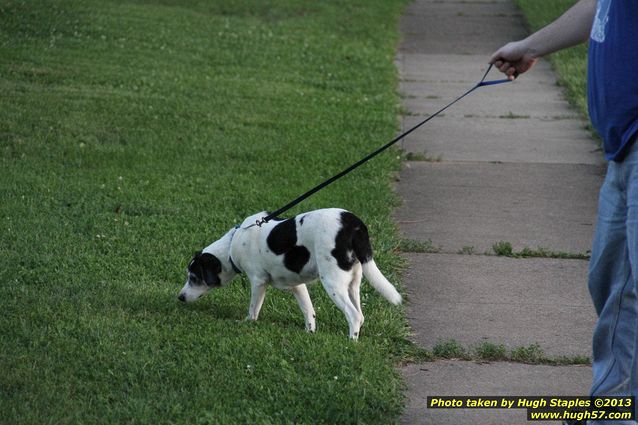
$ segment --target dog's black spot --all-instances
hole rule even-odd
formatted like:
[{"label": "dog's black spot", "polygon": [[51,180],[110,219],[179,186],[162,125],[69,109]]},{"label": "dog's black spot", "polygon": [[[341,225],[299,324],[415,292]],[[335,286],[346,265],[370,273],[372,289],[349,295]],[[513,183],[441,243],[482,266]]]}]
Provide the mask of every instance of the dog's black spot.
[{"label": "dog's black spot", "polygon": [[222,267],[220,260],[215,256],[209,253],[198,252],[194,257],[189,264],[188,268],[189,278],[193,284],[204,284],[208,286],[217,287],[221,285],[219,274],[221,273]]},{"label": "dog's black spot", "polygon": [[295,219],[288,219],[276,225],[267,237],[267,245],[275,255],[280,255],[285,253],[295,247],[297,240]]},{"label": "dog's black spot", "polygon": [[276,255],[284,255],[284,266],[288,269],[296,273],[300,273],[303,268],[310,258],[310,253],[306,247],[297,245],[297,241],[296,224],[294,219],[288,219],[276,225],[267,237],[267,244],[271,251]]},{"label": "dog's black spot", "polygon": [[284,259],[284,264],[286,268],[298,274],[300,273],[303,268],[310,258],[310,253],[306,247],[302,246],[295,246],[289,251],[285,254]]},{"label": "dog's black spot", "polygon": [[363,222],[351,212],[341,212],[341,228],[337,233],[335,240],[335,247],[330,254],[337,260],[338,266],[343,270],[350,271],[356,259],[362,263],[368,262],[372,257],[372,251],[367,228]]},{"label": "dog's black spot", "polygon": [[300,220],[299,224],[300,224],[301,227],[304,223],[305,217],[306,216],[303,216]]}]

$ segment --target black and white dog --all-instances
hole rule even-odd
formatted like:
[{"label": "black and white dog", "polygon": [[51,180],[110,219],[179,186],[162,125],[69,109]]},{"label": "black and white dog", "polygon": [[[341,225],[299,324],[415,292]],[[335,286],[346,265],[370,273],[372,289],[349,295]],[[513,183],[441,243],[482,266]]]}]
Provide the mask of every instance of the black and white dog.
[{"label": "black and white dog", "polygon": [[231,229],[223,237],[196,254],[188,266],[188,279],[178,295],[179,300],[189,302],[196,300],[212,289],[224,286],[238,274],[245,273],[251,283],[251,300],[247,320],[257,320],[265,296],[266,284],[271,283],[274,287],[292,291],[304,315],[306,329],[311,332],[316,331],[315,312],[305,283],[320,279],[327,293],[347,318],[350,338],[357,339],[364,319],[360,303],[360,283],[363,274],[376,290],[392,304],[400,304],[403,298],[380,271],[374,262],[367,229],[364,223],[352,213],[341,209],[320,209],[285,220],[275,219],[261,226],[250,226],[268,214],[264,212],[246,218],[241,226]]}]

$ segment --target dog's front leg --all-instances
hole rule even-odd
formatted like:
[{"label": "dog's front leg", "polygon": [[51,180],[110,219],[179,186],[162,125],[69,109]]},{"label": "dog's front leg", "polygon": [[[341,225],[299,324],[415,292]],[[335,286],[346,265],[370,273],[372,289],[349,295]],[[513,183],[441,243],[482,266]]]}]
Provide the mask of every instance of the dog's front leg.
[{"label": "dog's front leg", "polygon": [[315,332],[316,328],[315,317],[316,317],[315,312],[307,288],[305,284],[301,284],[291,288],[292,291],[304,315],[305,321],[306,330],[309,332]]},{"label": "dog's front leg", "polygon": [[249,312],[246,320],[253,321],[257,320],[260,311],[265,297],[266,287],[266,283],[262,281],[258,280],[251,280],[251,300],[249,308]]}]

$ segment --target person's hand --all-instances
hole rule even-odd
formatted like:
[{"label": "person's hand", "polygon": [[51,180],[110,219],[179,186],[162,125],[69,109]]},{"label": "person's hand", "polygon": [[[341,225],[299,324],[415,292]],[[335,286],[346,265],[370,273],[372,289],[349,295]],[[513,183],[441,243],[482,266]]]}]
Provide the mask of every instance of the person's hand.
[{"label": "person's hand", "polygon": [[511,42],[505,45],[495,52],[491,57],[489,63],[493,65],[506,75],[508,79],[513,80],[517,76],[527,71],[536,64],[539,58],[532,50],[528,48],[524,40],[521,41]]}]

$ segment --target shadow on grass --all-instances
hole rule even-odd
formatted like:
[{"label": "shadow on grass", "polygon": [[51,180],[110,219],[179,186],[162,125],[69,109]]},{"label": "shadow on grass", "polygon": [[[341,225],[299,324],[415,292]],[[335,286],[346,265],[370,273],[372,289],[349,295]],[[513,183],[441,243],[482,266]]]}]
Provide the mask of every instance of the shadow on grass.
[{"label": "shadow on grass", "polygon": [[[227,322],[227,326],[242,332],[243,330],[274,327],[294,331],[305,331],[304,317],[292,295],[270,288],[258,320],[253,322],[245,320],[250,300],[250,293],[238,281],[226,288],[212,291],[199,300],[189,303],[180,302],[177,298],[179,287],[171,292],[163,291],[159,293],[149,288],[150,293],[147,297],[140,290],[133,294],[127,293],[123,288],[120,294],[115,294],[115,299],[123,300],[112,307],[125,311],[128,316],[155,320],[168,320],[180,323],[184,321]],[[324,312],[335,315],[343,322],[338,330],[327,324],[328,320],[324,320],[323,332],[340,332],[347,336],[347,321],[340,312]]]}]

